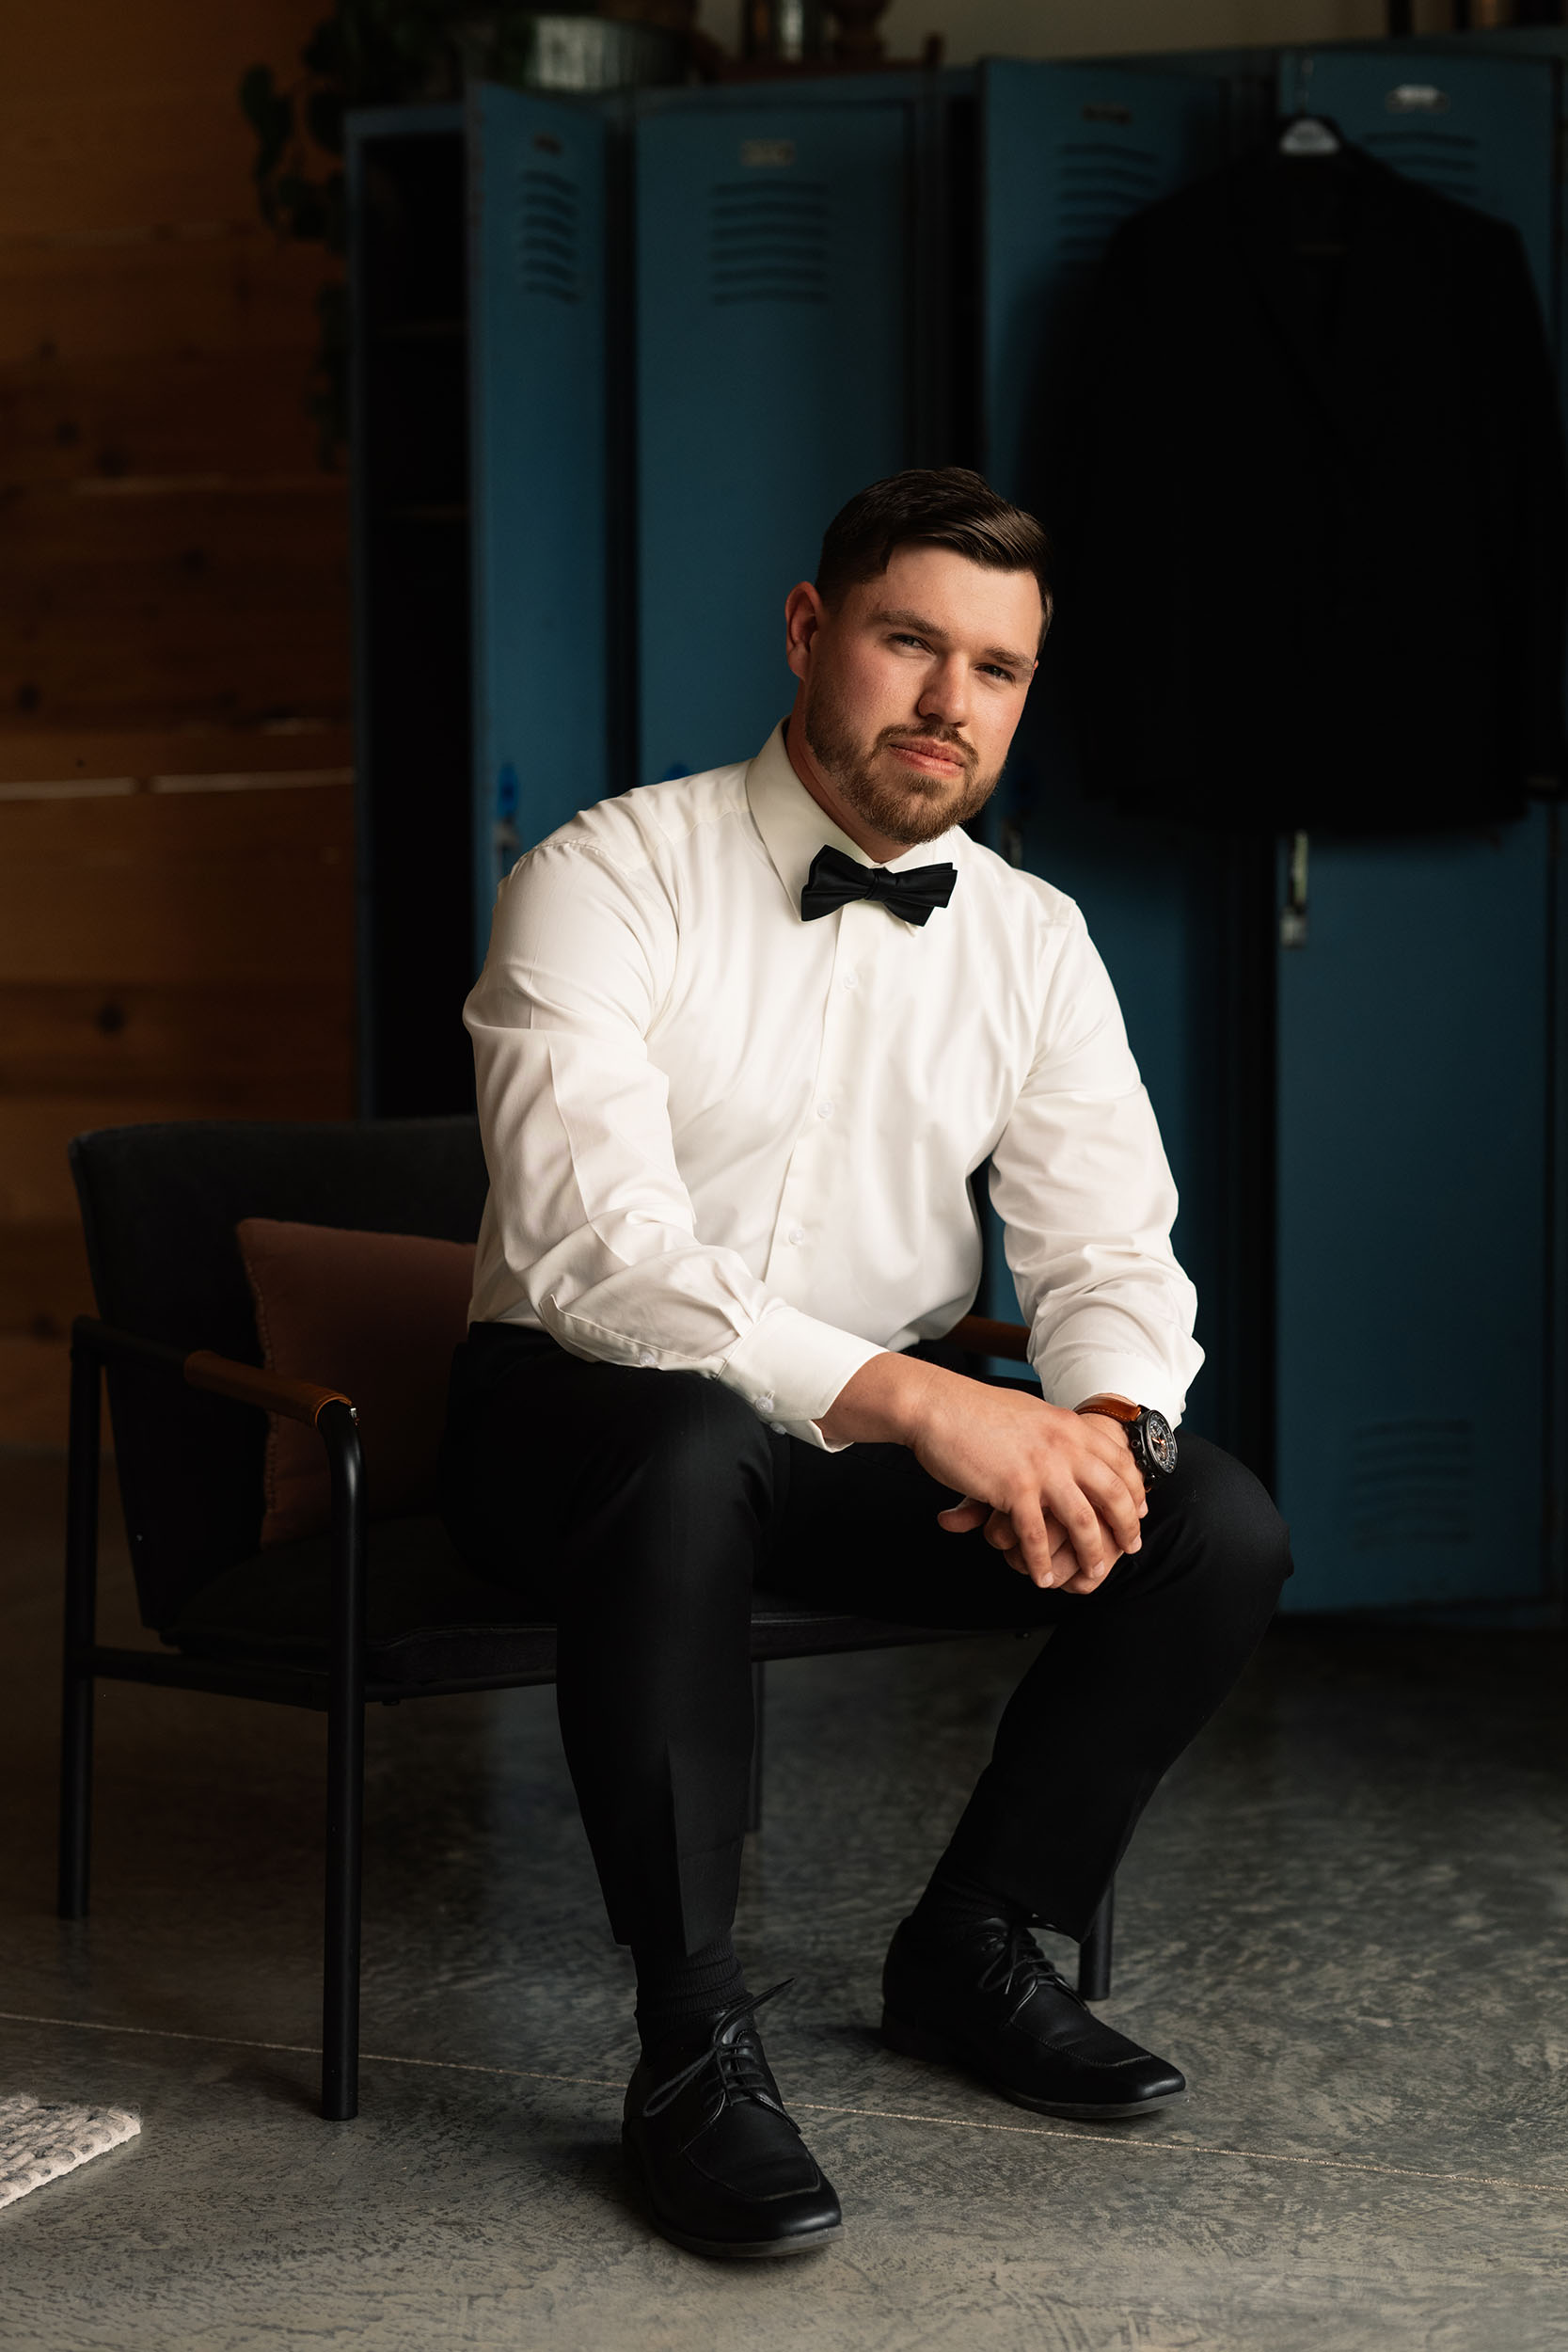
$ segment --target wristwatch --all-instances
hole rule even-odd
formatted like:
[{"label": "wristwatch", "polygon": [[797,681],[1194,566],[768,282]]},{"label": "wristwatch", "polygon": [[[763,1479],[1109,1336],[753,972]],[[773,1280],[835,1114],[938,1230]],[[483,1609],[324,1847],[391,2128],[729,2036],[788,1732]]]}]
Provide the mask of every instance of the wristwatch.
[{"label": "wristwatch", "polygon": [[1156,1408],[1135,1405],[1117,1397],[1097,1394],[1077,1406],[1078,1413],[1092,1411],[1113,1418],[1122,1425],[1133,1457],[1147,1486],[1174,1471],[1178,1459],[1178,1444],[1168,1421]]}]

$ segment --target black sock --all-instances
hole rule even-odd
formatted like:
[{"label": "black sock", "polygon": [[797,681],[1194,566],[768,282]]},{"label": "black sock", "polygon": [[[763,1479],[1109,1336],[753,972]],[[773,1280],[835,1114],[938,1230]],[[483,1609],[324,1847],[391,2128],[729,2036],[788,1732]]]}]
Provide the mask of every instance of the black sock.
[{"label": "black sock", "polygon": [[694,2051],[707,2041],[714,2018],[747,1993],[744,1976],[727,1935],[692,1955],[632,1947],[638,1979],[636,2018],[644,2055],[689,2046]]},{"label": "black sock", "polygon": [[911,1926],[923,1941],[950,1949],[970,1947],[983,1934],[988,1923],[1028,1923],[1030,1911],[986,1887],[945,1860],[939,1864],[911,1916]]}]

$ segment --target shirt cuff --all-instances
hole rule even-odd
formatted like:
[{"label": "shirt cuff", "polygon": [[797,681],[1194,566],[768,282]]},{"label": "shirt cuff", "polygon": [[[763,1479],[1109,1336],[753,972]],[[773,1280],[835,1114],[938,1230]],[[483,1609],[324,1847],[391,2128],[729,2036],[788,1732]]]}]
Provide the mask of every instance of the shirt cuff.
[{"label": "shirt cuff", "polygon": [[1180,1423],[1185,1400],[1184,1391],[1174,1386],[1169,1366],[1161,1367],[1146,1359],[1095,1351],[1053,1359],[1048,1352],[1035,1364],[1046,1401],[1073,1410],[1088,1397],[1103,1393],[1117,1394],[1160,1411],[1174,1428]]},{"label": "shirt cuff", "polygon": [[879,1343],[868,1342],[780,1302],[771,1304],[729,1354],[720,1374],[722,1383],[742,1396],[772,1429],[826,1451],[845,1450],[830,1444],[816,1424],[856,1372],[884,1350]]}]

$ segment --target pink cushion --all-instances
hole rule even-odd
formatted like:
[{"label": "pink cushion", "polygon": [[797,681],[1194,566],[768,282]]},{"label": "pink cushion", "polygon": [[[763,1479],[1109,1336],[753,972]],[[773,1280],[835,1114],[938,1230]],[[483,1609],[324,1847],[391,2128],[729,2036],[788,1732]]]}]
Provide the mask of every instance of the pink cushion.
[{"label": "pink cushion", "polygon": [[[235,1229],[255,1304],[259,1338],[268,1370],[343,1391],[356,1406],[372,1518],[393,1518],[433,1511],[451,1356],[466,1335],[475,1256],[473,1245],[249,1217]],[[330,1524],[330,1485],[323,1441],[309,1425],[272,1414],[265,1460],[265,1510],[261,1537],[262,1547],[325,1532]]]}]

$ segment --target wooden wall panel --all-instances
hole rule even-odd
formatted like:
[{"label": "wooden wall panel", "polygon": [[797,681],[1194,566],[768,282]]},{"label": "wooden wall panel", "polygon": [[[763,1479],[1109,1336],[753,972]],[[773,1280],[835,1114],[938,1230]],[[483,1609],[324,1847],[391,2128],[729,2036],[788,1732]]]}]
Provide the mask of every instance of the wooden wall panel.
[{"label": "wooden wall panel", "polygon": [[286,783],[281,776],[271,790],[179,789],[106,797],[93,811],[90,828],[83,827],[81,806],[71,798],[39,795],[0,803],[0,868],[15,866],[135,868],[147,875],[175,864],[227,862],[240,867],[264,855],[311,856],[329,849],[340,861],[350,847],[352,818],[347,784],[309,785]]},{"label": "wooden wall panel", "polygon": [[[245,216],[245,181],[252,143],[234,103],[238,71],[228,82],[172,88],[76,89],[61,97],[0,97],[0,217],[59,236],[119,228],[124,224],[175,224]],[[126,0],[125,13],[135,15],[134,0]]]},{"label": "wooden wall panel", "polygon": [[215,981],[310,983],[339,996],[352,985],[352,844],[348,788],[339,785],[269,793],[147,794],[96,801],[0,803],[0,981],[57,987],[81,978],[194,986]]},{"label": "wooden wall panel", "polygon": [[247,65],[266,60],[285,82],[326,0],[53,0],[49,10],[11,11],[0,94],[0,1441],[63,1442],[68,1322],[90,1303],[64,1148],[80,1128],[152,1117],[342,1117],[353,1107],[353,935],[346,484],[323,470],[304,401],[317,337],[316,297],[333,271],[322,250],[280,243],[258,219],[236,84]]},{"label": "wooden wall panel", "polygon": [[0,798],[17,797],[8,787],[49,787],[30,793],[35,798],[64,797],[74,789],[89,794],[161,778],[173,789],[175,778],[214,786],[242,778],[274,789],[298,774],[324,775],[333,781],[347,781],[352,755],[349,730],[289,715],[257,728],[223,728],[193,723],[112,732],[54,730],[42,727],[0,729]]},{"label": "wooden wall panel", "polygon": [[0,222],[55,233],[201,219],[251,217],[247,179],[253,145],[234,102],[239,76],[253,61],[270,61],[284,82],[293,77],[299,47],[326,9],[322,0],[225,0],[216,8],[193,0],[54,0],[49,8],[11,9],[6,25],[6,79],[0,90]]},{"label": "wooden wall panel", "polygon": [[69,1392],[69,1358],[66,1343],[54,1338],[0,1332],[0,1444],[62,1447],[68,1426]]},{"label": "wooden wall panel", "polygon": [[35,485],[86,491],[133,476],[165,482],[186,475],[230,484],[235,437],[240,437],[260,477],[313,480],[316,470],[317,431],[301,402],[280,403],[267,370],[259,380],[254,354],[243,349],[196,350],[182,353],[174,366],[155,355],[78,355],[69,366],[54,360],[21,365],[0,401],[0,424],[20,473]]},{"label": "wooden wall panel", "polygon": [[[327,1098],[341,1106],[341,1073],[352,1045],[351,976],[340,969],[332,978],[278,979],[270,970],[263,983],[206,976],[194,985],[127,984],[119,977],[93,983],[0,985],[0,1099],[65,1091],[110,1105],[153,1095],[188,1095],[202,1089],[248,1106],[258,1086],[264,1089],[268,1108],[278,1109],[283,1077],[297,1088],[299,1104]],[[326,923],[317,954],[340,959],[344,910],[335,898],[325,903]]]},{"label": "wooden wall panel", "polygon": [[0,1224],[0,1337],[31,1339],[57,1343],[68,1336],[70,1313],[93,1311],[93,1300],[80,1225],[73,1213],[56,1223]]},{"label": "wooden wall panel", "polygon": [[148,485],[136,476],[89,496],[40,490],[8,517],[9,560],[0,574],[0,708],[64,730],[153,725],[173,709],[190,722],[254,723],[290,710],[341,725],[347,718],[349,659],[347,520],[342,500],[331,479],[256,477],[239,485],[193,476]]},{"label": "wooden wall panel", "polygon": [[225,0],[221,8],[193,5],[193,0],[123,0],[117,8],[99,0],[51,0],[50,7],[15,12],[7,28],[8,84],[13,95],[71,103],[76,91],[158,87],[191,93],[231,92],[238,66],[262,56],[286,69],[324,12],[320,0]]},{"label": "wooden wall panel", "polygon": [[0,231],[0,368],[69,365],[75,360],[155,358],[170,370],[192,351],[309,352],[315,342],[314,300],[326,273],[320,247],[278,240],[248,211],[240,218],[56,235]]},{"label": "wooden wall panel", "polygon": [[[25,1368],[59,1391],[42,1350],[60,1343],[72,1313],[90,1309],[66,1156],[71,1136],[102,1125],[202,1117],[329,1118],[349,1115],[353,1051],[352,824],[350,787],[341,783],[268,790],[141,792],[95,799],[0,801],[0,1338],[11,1343],[12,1405],[25,1398]],[[31,1424],[25,1415],[7,1426],[11,1437]]]}]

